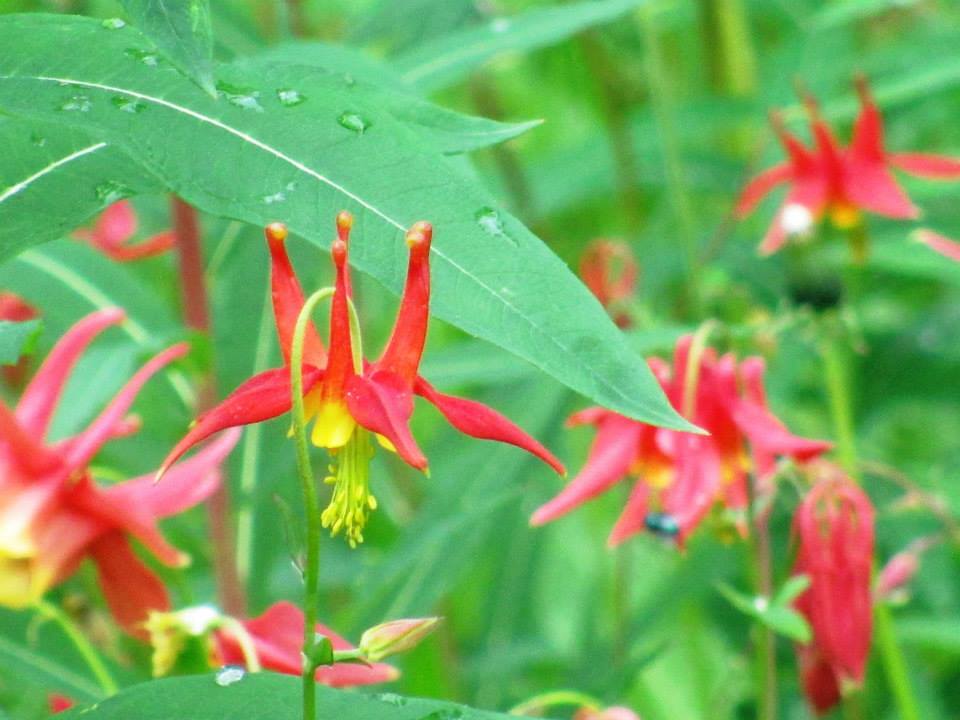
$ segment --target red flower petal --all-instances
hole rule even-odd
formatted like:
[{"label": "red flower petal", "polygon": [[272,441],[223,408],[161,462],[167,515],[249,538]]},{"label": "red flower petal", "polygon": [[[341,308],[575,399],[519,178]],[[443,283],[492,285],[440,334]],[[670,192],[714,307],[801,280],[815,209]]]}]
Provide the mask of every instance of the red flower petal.
[{"label": "red flower petal", "polygon": [[749,181],[742,191],[736,204],[734,212],[740,219],[750,214],[766,195],[779,185],[789,180],[792,176],[792,171],[790,165],[786,163],[781,163],[762,172]]},{"label": "red flower petal", "polygon": [[479,402],[440,393],[423,378],[418,378],[415,388],[415,392],[433,404],[455,428],[469,436],[513,445],[526,451],[540,459],[561,475],[567,474],[564,465],[545,447],[500,413]]},{"label": "red flower petal", "polygon": [[119,262],[128,262],[155,256],[164,253],[174,246],[177,237],[173,231],[164,231],[135,244],[124,244],[111,247],[105,247],[99,248],[110,258]]},{"label": "red flower petal", "polygon": [[733,417],[741,431],[747,436],[751,444],[763,451],[804,461],[820,455],[833,447],[831,442],[804,438],[793,434],[767,409],[757,404],[746,401],[738,401],[733,408]]},{"label": "red flower petal", "polygon": [[98,570],[100,584],[111,612],[120,625],[130,634],[143,639],[148,638],[142,626],[150,611],[166,611],[170,609],[170,603],[165,587],[159,578],[141,562],[120,532],[112,532],[101,537],[91,545],[90,551]]},{"label": "red flower petal", "polygon": [[115,435],[116,428],[121,424],[139,392],[148,380],[167,365],[186,354],[189,348],[188,344],[180,343],[169,348],[155,356],[138,371],[117,394],[105,410],[81,433],[71,440],[65,454],[66,463],[73,468],[85,467],[105,442]]},{"label": "red flower petal", "polygon": [[23,393],[16,409],[16,417],[23,428],[31,433],[38,439],[42,439],[45,433],[70,373],[79,358],[92,341],[106,328],[123,322],[126,313],[116,307],[91,313],[76,323],[55,345]]},{"label": "red flower petal", "polygon": [[639,438],[643,426],[639,423],[620,416],[614,416],[599,427],[586,463],[578,475],[553,499],[536,510],[531,518],[531,525],[542,525],[563,515],[605,491],[626,476],[636,456]]},{"label": "red flower petal", "polygon": [[919,210],[912,202],[883,163],[859,160],[851,156],[846,163],[844,183],[844,190],[850,201],[859,208],[888,217],[902,219],[913,219],[919,216]]},{"label": "red flower petal", "polygon": [[135,234],[138,222],[135,211],[130,201],[122,200],[107,207],[97,220],[92,230],[84,233],[89,240],[100,249],[107,250],[120,245]]},{"label": "red flower petal", "polygon": [[[291,406],[290,372],[288,368],[276,368],[261,373],[249,379],[230,394],[218,405],[200,416],[184,438],[180,440],[164,460],[157,474],[158,479],[164,475],[170,467],[174,463],[193,446],[215,433],[228,428],[264,421],[278,416],[290,410]],[[304,393],[308,392],[322,376],[322,371],[313,367],[303,367],[303,385]]]},{"label": "red flower petal", "polygon": [[620,544],[630,537],[644,530],[648,511],[651,492],[650,486],[642,478],[637,481],[632,490],[625,507],[615,524],[608,538],[608,546],[613,547]]},{"label": "red flower petal", "polygon": [[916,239],[940,254],[954,261],[960,262],[960,243],[950,239],[929,229],[922,229],[913,234]]},{"label": "red flower petal", "polygon": [[[22,428],[13,412],[12,413],[0,399],[0,451],[4,456],[3,460],[9,459],[25,473],[29,475],[37,475],[52,471],[61,463],[60,458],[38,442]],[[6,477],[0,477],[0,487],[5,483]]]},{"label": "red flower petal", "polygon": [[921,153],[893,153],[888,156],[888,161],[890,165],[906,172],[920,177],[933,179],[952,180],[960,179],[960,158]]},{"label": "red flower petal", "polygon": [[360,425],[385,437],[408,464],[422,471],[426,470],[428,462],[411,434],[408,423],[413,411],[413,396],[405,381],[393,372],[376,369],[368,375],[360,376],[354,375],[348,381],[345,395],[349,412]]}]

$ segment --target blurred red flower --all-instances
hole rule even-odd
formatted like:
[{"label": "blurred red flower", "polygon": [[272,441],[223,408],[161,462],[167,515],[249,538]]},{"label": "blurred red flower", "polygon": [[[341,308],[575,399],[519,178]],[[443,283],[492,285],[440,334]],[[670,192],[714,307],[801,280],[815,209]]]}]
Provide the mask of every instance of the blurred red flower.
[{"label": "blurred red flower", "polygon": [[781,184],[789,185],[788,193],[760,246],[761,253],[770,254],[780,249],[792,234],[803,234],[825,215],[840,229],[849,229],[862,224],[862,213],[867,212],[891,218],[914,219],[919,216],[919,211],[899,185],[891,172],[896,169],[921,177],[943,180],[960,180],[960,158],[918,153],[889,153],[884,146],[882,117],[862,76],[856,83],[861,105],[850,147],[841,147],[831,129],[818,113],[816,100],[809,96],[803,98],[809,114],[814,143],[811,149],[786,130],[778,114],[773,115],[774,128],[788,156],[788,160],[761,173],[750,181],[741,193],[734,212],[741,218],[750,214],[764,197]]},{"label": "blurred red flower", "polygon": [[63,695],[56,693],[50,693],[48,696],[48,705],[49,709],[52,714],[63,712],[73,707],[75,703],[69,698]]},{"label": "blurred red flower", "polygon": [[768,408],[763,381],[764,365],[762,358],[751,357],[738,364],[732,354],[719,357],[708,347],[697,358],[691,358],[692,336],[685,336],[677,342],[672,367],[655,357],[649,364],[674,407],[711,435],[702,436],[654,427],[595,406],[570,416],[568,426],[592,424],[598,429],[585,466],[560,494],[533,513],[531,524],[538,525],[554,520],[609,489],[629,475],[637,478],[626,506],[610,535],[609,544],[616,545],[645,528],[683,543],[715,503],[741,511],[748,501],[747,472],[757,476],[759,494],[768,493],[777,455],[805,460],[823,453],[831,444],[792,435]]},{"label": "blurred red flower", "polygon": [[573,720],[641,720],[639,715],[630,709],[622,706],[616,706],[598,710],[583,708],[575,714]]},{"label": "blurred red flower", "polygon": [[133,261],[162,254],[171,248],[175,243],[175,234],[169,230],[158,233],[138,243],[133,244],[129,241],[135,236],[138,225],[138,218],[132,204],[127,200],[122,200],[107,207],[97,219],[91,228],[81,228],[72,233],[75,238],[85,241],[112,259],[121,262]]},{"label": "blurred red flower", "polygon": [[[418,374],[429,319],[431,225],[417,222],[406,234],[409,256],[407,279],[394,329],[380,358],[372,363],[355,359],[349,309],[352,294],[347,255],[352,216],[344,212],[337,215],[337,237],[330,247],[337,276],[330,314],[330,351],[328,355],[312,322],[308,324],[304,347],[304,386],[307,420],[314,420],[312,442],[335,453],[336,465],[328,481],[334,485],[334,496],[322,520],[336,533],[344,529],[352,545],[362,540],[362,529],[369,511],[376,506],[368,486],[369,460],[374,450],[368,433],[374,433],[386,449],[394,451],[411,466],[426,472],[427,460],[414,439],[408,425],[414,406],[413,395],[419,395],[435,406],[454,427],[470,436],[512,444],[533,454],[562,474],[564,466],[543,446],[502,415],[481,403],[440,393]],[[272,260],[273,305],[277,332],[286,366],[261,373],[240,386],[218,406],[203,415],[163,462],[160,475],[193,445],[223,428],[263,421],[290,411],[291,403],[289,363],[296,320],[304,304],[303,292],[285,251],[286,227],[276,223],[265,229]]]},{"label": "blurred red flower", "polygon": [[639,271],[637,263],[627,243],[620,241],[604,239],[598,239],[589,244],[581,258],[579,271],[581,279],[603,306],[612,312],[614,321],[622,328],[630,327],[631,318],[620,306],[634,294]]},{"label": "blurred red flower", "polygon": [[217,467],[238,439],[233,434],[205,448],[170,477],[166,486],[155,487],[150,475],[106,487],[97,486],[87,466],[106,442],[136,432],[140,420],[126,415],[139,391],[153,375],[186,352],[186,344],[175,345],[157,355],[136,373],[95,420],[77,435],[49,444],[44,438],[71,370],[86,348],[104,330],[125,320],[121,309],[106,309],[87,316],[74,325],[54,347],[21,396],[14,411],[0,401],[0,605],[23,608],[39,600],[49,588],[70,576],[85,557],[96,564],[103,593],[114,616],[125,629],[136,634],[149,609],[165,609],[170,605],[163,584],[134,553],[128,538],[135,537],[164,564],[182,566],[189,559],[167,543],[156,527],[159,519],[184,511],[208,497],[220,482]]},{"label": "blurred red flower", "polygon": [[928,229],[921,229],[916,232],[914,236],[918,241],[926,245],[936,252],[956,262],[960,262],[960,242],[952,240],[940,234]]},{"label": "blurred red flower", "polygon": [[[259,617],[244,621],[242,625],[250,635],[260,663],[263,668],[291,675],[300,675],[302,671],[301,651],[303,642],[304,620],[303,612],[291,603],[282,601],[273,604]],[[372,684],[392,681],[399,677],[399,671],[390,665],[382,663],[363,664],[355,663],[338,663],[332,666],[321,667],[316,672],[316,681],[334,687],[346,687]],[[233,635],[220,629],[216,634],[215,643],[220,664],[245,665],[245,660],[242,648]],[[334,650],[352,650],[354,646],[324,625],[317,623],[316,631],[330,639]]]},{"label": "blurred red flower", "polygon": [[802,683],[809,702],[818,714],[823,714],[837,704],[847,688],[862,684],[870,647],[872,623],[871,580],[874,544],[874,510],[868,497],[842,469],[826,461],[816,461],[808,469],[815,482],[797,509],[792,527],[799,546],[792,574],[809,576],[810,585],[795,601],[796,608],[811,623],[812,642],[797,647]]}]

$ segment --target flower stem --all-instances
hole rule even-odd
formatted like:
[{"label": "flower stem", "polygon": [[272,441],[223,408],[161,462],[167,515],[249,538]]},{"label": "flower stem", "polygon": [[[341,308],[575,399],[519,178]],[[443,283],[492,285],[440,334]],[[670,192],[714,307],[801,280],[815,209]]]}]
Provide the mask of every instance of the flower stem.
[{"label": "flower stem", "polygon": [[602,703],[597,699],[582,692],[569,690],[557,690],[535,696],[515,706],[508,711],[510,715],[523,715],[542,712],[548,708],[556,706],[572,706],[594,710],[602,709]]},{"label": "flower stem", "polygon": [[[769,599],[773,593],[772,558],[768,511],[756,512],[758,500],[756,477],[751,473],[748,477],[748,490],[747,519],[749,524],[757,595]],[[756,631],[759,635],[757,662],[757,686],[758,720],[776,720],[778,707],[777,691],[776,636],[772,628],[758,621]]]},{"label": "flower stem", "polygon": [[[196,209],[174,195],[171,199],[171,212],[179,262],[179,272],[184,321],[188,328],[208,336],[211,331],[210,313],[206,287],[200,231]],[[213,552],[212,556],[220,601],[226,613],[233,616],[244,616],[246,611],[246,599],[237,568],[236,552],[230,518],[231,508],[228,478],[224,475],[222,482],[206,503]],[[216,378],[212,366],[203,379],[198,392],[197,409],[202,412],[214,406],[216,399]]]},{"label": "flower stem", "polygon": [[306,422],[303,392],[303,374],[302,370],[305,334],[312,312],[320,302],[334,293],[333,288],[324,288],[315,292],[307,299],[297,319],[293,337],[290,363],[293,435],[296,449],[297,468],[303,493],[307,528],[305,570],[303,661],[302,683],[303,691],[303,720],[314,720],[316,712],[315,666],[309,659],[313,654],[314,638],[318,612],[319,592],[319,574],[321,527],[320,510],[315,481],[309,455],[306,432]]},{"label": "flower stem", "polygon": [[[846,366],[836,331],[828,327],[822,334],[821,351],[824,363],[824,376],[837,439],[837,447],[843,467],[853,478],[859,480],[859,469],[855,441],[855,430]],[[886,676],[896,704],[901,720],[920,720],[920,714],[901,647],[898,642],[890,610],[883,602],[876,602],[874,606],[875,640]]]},{"label": "flower stem", "polygon": [[118,686],[101,658],[94,647],[71,619],[61,609],[50,603],[41,600],[36,604],[35,608],[40,615],[47,619],[55,622],[64,632],[87,664],[104,693],[108,697],[118,692]]}]

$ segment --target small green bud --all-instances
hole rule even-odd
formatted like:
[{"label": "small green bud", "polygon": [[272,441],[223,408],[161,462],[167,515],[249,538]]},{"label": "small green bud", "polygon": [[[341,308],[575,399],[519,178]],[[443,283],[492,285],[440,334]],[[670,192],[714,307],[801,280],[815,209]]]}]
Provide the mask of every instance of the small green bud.
[{"label": "small green bud", "polygon": [[376,662],[392,655],[410,650],[417,646],[421,640],[431,633],[441,619],[436,617],[429,618],[405,619],[391,621],[376,626],[365,631],[361,638],[359,648],[365,658],[371,662]]}]

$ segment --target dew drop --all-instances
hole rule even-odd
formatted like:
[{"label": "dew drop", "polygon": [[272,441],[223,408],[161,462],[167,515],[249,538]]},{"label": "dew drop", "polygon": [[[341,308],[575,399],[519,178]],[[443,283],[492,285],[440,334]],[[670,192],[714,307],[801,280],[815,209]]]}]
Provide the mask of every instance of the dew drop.
[{"label": "dew drop", "polygon": [[132,48],[124,50],[124,54],[133,59],[136,60],[149,67],[158,67],[160,60],[159,56],[155,53],[140,49]]},{"label": "dew drop", "polygon": [[215,678],[216,684],[222,687],[227,687],[243,680],[246,675],[246,670],[240,666],[228,665],[219,669],[216,674]]},{"label": "dew drop", "polygon": [[72,112],[89,112],[92,106],[90,99],[84,95],[74,95],[58,107],[60,110]]},{"label": "dew drop", "polygon": [[456,708],[443,708],[420,718],[420,720],[460,720],[465,717],[463,710]]},{"label": "dew drop", "polygon": [[138,114],[146,110],[147,105],[134,99],[121,96],[115,96],[111,98],[111,104],[122,111],[134,114]]},{"label": "dew drop", "polygon": [[482,230],[492,237],[504,239],[518,247],[518,242],[505,231],[503,221],[499,213],[495,209],[488,207],[483,207],[475,212],[474,216],[475,220]]},{"label": "dew drop", "polygon": [[42,147],[46,145],[47,139],[35,132],[30,135],[30,140],[32,144],[38,147]]},{"label": "dew drop", "polygon": [[101,24],[103,28],[111,30],[115,30],[123,28],[126,26],[126,22],[120,18],[114,17],[112,18],[108,18],[103,20]]},{"label": "dew drop", "polygon": [[270,195],[266,195],[262,197],[262,200],[265,204],[270,205],[277,203],[283,202],[286,200],[286,196],[284,192],[280,191]]},{"label": "dew drop", "polygon": [[279,102],[285,107],[293,107],[302,104],[307,98],[297,90],[285,88],[286,89],[278,89],[276,92]]},{"label": "dew drop", "polygon": [[506,18],[495,18],[490,24],[490,30],[495,33],[502,33],[509,29],[511,25],[511,21]]},{"label": "dew drop", "polygon": [[356,81],[353,75],[349,73],[345,73],[343,77],[344,82],[347,87],[352,87],[356,85]]},{"label": "dew drop", "polygon": [[343,112],[338,119],[338,123],[343,127],[360,135],[370,128],[371,124],[367,119],[354,112]]},{"label": "dew drop", "polygon": [[374,698],[384,703],[397,707],[401,707],[407,704],[407,700],[405,697],[392,693],[387,692],[373,695]]},{"label": "dew drop", "polygon": [[250,88],[245,88],[236,86],[226,83],[221,82],[216,85],[219,96],[224,98],[231,104],[240,108],[257,112],[263,112],[263,108],[259,101],[260,93]]},{"label": "dew drop", "polygon": [[133,192],[130,188],[116,181],[109,180],[98,184],[95,188],[95,192],[98,199],[105,204],[111,204],[126,197],[132,196]]}]

